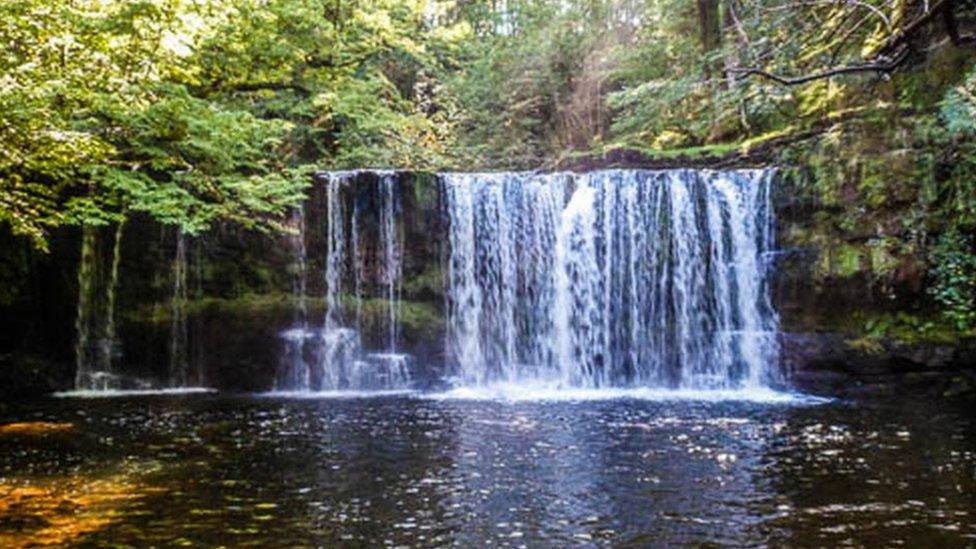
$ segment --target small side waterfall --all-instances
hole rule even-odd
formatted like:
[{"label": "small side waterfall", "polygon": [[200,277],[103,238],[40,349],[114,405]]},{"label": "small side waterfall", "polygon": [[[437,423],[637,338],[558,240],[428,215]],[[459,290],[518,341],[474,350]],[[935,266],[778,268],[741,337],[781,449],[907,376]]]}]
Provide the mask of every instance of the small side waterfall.
[{"label": "small side waterfall", "polygon": [[764,255],[772,246],[772,212],[769,202],[771,172],[762,170],[721,172],[674,170],[670,171],[606,171],[580,175],[556,174],[449,174],[444,176],[450,229],[447,350],[464,385],[535,381],[562,387],[650,387],[696,389],[730,389],[758,387],[773,381],[777,359],[776,332],[779,321],[769,298],[769,269]]},{"label": "small side waterfall", "polygon": [[76,371],[75,388],[79,390],[96,389],[101,385],[107,372],[98,368],[98,361],[91,349],[93,333],[97,328],[97,320],[95,319],[96,295],[99,260],[97,250],[98,239],[97,228],[85,224],[82,228],[82,235],[78,274],[78,303],[75,323],[76,335],[75,349]]},{"label": "small side waterfall", "polygon": [[294,232],[290,240],[292,251],[294,257],[293,290],[296,300],[293,322],[294,328],[282,334],[286,344],[284,379],[283,377],[278,384],[286,387],[307,387],[310,382],[310,370],[304,355],[304,346],[305,334],[309,334],[309,320],[307,291],[308,281],[307,272],[306,219],[305,207],[302,205],[294,210],[290,224]]},{"label": "small side waterfall", "polygon": [[105,334],[100,347],[100,361],[104,370],[109,371],[112,367],[112,360],[115,353],[117,344],[116,335],[116,294],[119,280],[121,257],[121,243],[126,222],[125,217],[116,224],[112,252],[112,259],[106,291]]},{"label": "small side waterfall", "polygon": [[391,353],[395,353],[397,344],[397,317],[400,300],[400,287],[402,271],[401,262],[401,243],[397,228],[398,199],[399,195],[394,190],[396,179],[393,173],[383,174],[380,180],[381,201],[380,206],[380,238],[383,249],[383,260],[382,264],[383,282],[386,287],[386,304],[388,311],[387,333],[388,337],[388,349]]},{"label": "small side waterfall", "polygon": [[111,262],[106,273],[100,249],[99,228],[87,225],[83,226],[81,252],[78,273],[78,286],[79,294],[75,325],[76,333],[75,353],[76,367],[75,389],[85,391],[119,389],[122,384],[122,378],[113,372],[113,362],[118,346],[115,317],[116,313],[116,291],[118,286],[121,257],[121,243],[125,225],[124,220],[116,224],[112,243]]},{"label": "small side waterfall", "polygon": [[[371,172],[378,180],[377,192],[371,194],[376,207],[364,204],[366,193],[360,194],[355,186],[362,172],[332,172],[325,177],[326,247],[324,272],[325,294],[325,313],[321,329],[311,328],[304,312],[294,327],[282,333],[288,350],[286,368],[277,385],[278,389],[324,391],[347,390],[390,390],[407,388],[411,382],[411,358],[397,352],[402,245],[399,234],[399,195],[395,188],[397,180],[393,172]],[[385,312],[385,338],[379,351],[367,351],[362,340],[367,281],[377,282],[384,288],[383,293],[369,300],[370,304],[379,299]],[[303,277],[306,266],[305,221],[303,213],[299,228],[301,245],[296,247],[296,260]],[[372,242],[365,232],[368,227],[376,227],[378,242]],[[299,303],[303,303],[306,284],[301,282]],[[354,314],[348,314],[347,305],[354,302]]]},{"label": "small side waterfall", "polygon": [[115,357],[119,354],[116,321],[116,295],[119,284],[123,236],[126,224],[124,220],[115,226],[109,261],[105,257],[98,227],[84,226],[82,230],[81,256],[78,270],[79,296],[75,325],[77,336],[75,348],[76,364],[75,390],[86,392],[96,391],[145,390],[163,388],[186,388],[191,381],[187,308],[187,241],[184,233],[177,231],[175,251],[171,266],[172,288],[169,301],[168,372],[162,381],[136,377],[114,367]]},{"label": "small side waterfall", "polygon": [[185,233],[177,228],[176,247],[172,265],[172,292],[170,300],[170,334],[169,357],[169,387],[188,387],[190,372],[189,349],[189,334],[187,316],[187,245]]}]

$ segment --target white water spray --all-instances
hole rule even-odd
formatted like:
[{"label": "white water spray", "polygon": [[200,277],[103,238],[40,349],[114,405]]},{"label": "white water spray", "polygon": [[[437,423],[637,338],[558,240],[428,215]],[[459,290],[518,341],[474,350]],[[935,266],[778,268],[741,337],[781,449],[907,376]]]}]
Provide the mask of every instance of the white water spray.
[{"label": "white water spray", "polygon": [[[392,172],[370,172],[379,179],[376,196],[377,204],[378,244],[376,250],[385,311],[385,349],[366,352],[361,336],[363,323],[363,295],[366,289],[368,250],[364,229],[375,220],[368,217],[372,210],[361,205],[356,187],[363,172],[331,172],[324,179],[326,199],[325,303],[326,309],[322,328],[312,328],[306,320],[281,333],[287,348],[286,368],[276,386],[281,391],[319,391],[396,390],[408,387],[411,381],[409,356],[397,353],[399,300],[400,294],[402,245],[398,230],[399,196],[396,187],[397,180]],[[296,262],[303,273],[307,262],[304,241],[305,220],[303,215],[300,226],[302,246],[296,248]],[[355,309],[354,315],[347,314],[345,305],[348,301],[348,280],[351,276]]]},{"label": "white water spray", "polygon": [[694,390],[760,388],[776,377],[778,320],[769,298],[768,270],[762,257],[771,247],[770,171],[755,170],[722,172],[676,170],[668,171],[606,171],[574,176],[563,174],[449,174],[444,176],[450,228],[447,349],[465,386],[532,382],[567,388],[642,387]]}]

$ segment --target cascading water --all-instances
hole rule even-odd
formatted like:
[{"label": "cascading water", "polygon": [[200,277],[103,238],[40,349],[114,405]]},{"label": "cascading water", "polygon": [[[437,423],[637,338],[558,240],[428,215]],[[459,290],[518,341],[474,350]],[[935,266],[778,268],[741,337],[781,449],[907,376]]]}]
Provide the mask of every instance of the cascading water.
[{"label": "cascading water", "polygon": [[464,385],[536,381],[560,387],[647,387],[693,389],[732,389],[761,387],[775,378],[777,317],[769,297],[769,270],[765,257],[772,244],[772,212],[769,202],[771,172],[764,169],[722,172],[675,170],[667,171],[604,171],[581,175],[505,173],[444,175],[449,231],[447,350]]},{"label": "cascading water", "polygon": [[189,333],[187,319],[187,265],[186,234],[181,230],[177,230],[176,247],[172,268],[172,294],[170,300],[170,323],[169,368],[169,387],[187,387],[190,373],[189,355],[188,351]]},{"label": "cascading water", "polygon": [[118,389],[124,380],[113,371],[113,361],[117,345],[115,316],[116,296],[121,258],[121,242],[125,225],[124,219],[116,225],[112,248],[111,262],[107,279],[103,281],[103,267],[98,247],[99,241],[97,227],[83,226],[82,244],[78,278],[79,284],[79,299],[75,325],[77,336],[75,351],[76,363],[75,390],[92,391]]},{"label": "cascading water", "polygon": [[[311,329],[306,319],[283,333],[288,351],[286,371],[277,384],[278,389],[314,391],[355,390],[386,390],[407,388],[411,382],[411,360],[409,355],[397,353],[399,295],[402,247],[398,233],[399,197],[395,189],[396,177],[392,172],[372,172],[379,180],[377,199],[377,219],[371,219],[372,210],[362,206],[356,195],[355,183],[362,172],[332,172],[326,176],[326,200],[325,313],[322,329]],[[379,278],[382,284],[386,324],[384,348],[378,352],[366,352],[362,340],[363,310],[367,257],[363,227],[376,221],[379,241],[374,250],[379,268]],[[351,274],[355,303],[355,314],[350,318],[345,307],[347,283]],[[304,272],[306,250],[302,233],[297,261]],[[305,230],[303,216],[300,231]],[[302,282],[300,291],[304,294],[305,286]],[[347,202],[351,198],[351,212]]]},{"label": "cascading water", "polygon": [[79,390],[98,389],[105,381],[105,376],[110,373],[99,367],[98,356],[93,352],[92,345],[93,332],[97,329],[97,318],[95,314],[98,268],[99,264],[97,251],[98,235],[96,228],[85,224],[82,228],[81,250],[78,273],[78,304],[75,323],[76,335],[75,349],[76,371],[75,388]]},{"label": "cascading water", "polygon": [[395,354],[397,342],[397,318],[399,303],[400,282],[402,273],[400,240],[397,233],[397,200],[398,196],[395,192],[396,177],[391,173],[381,175],[380,182],[381,199],[380,204],[380,238],[383,248],[383,282],[386,287],[386,302],[388,313],[387,321],[388,348],[390,352]]},{"label": "cascading water", "polygon": [[[443,174],[429,187],[430,179],[403,179],[389,171],[337,172],[320,175],[322,203],[308,202],[291,217],[296,307],[290,328],[281,332],[285,350],[275,388],[287,391],[391,390],[452,377],[460,387],[607,388],[730,390],[762,388],[777,382],[777,315],[771,304],[768,256],[772,246],[771,172],[767,170],[717,171],[672,170],[656,171],[612,170],[579,175],[523,173]],[[167,381],[152,383],[115,373],[115,288],[118,282],[123,225],[117,226],[110,257],[95,228],[84,229],[79,277],[76,389],[93,390],[188,386],[193,369],[206,360],[190,357],[190,342],[199,351],[199,337],[189,338],[187,307],[189,237],[177,233],[172,264]],[[310,271],[321,277],[324,313],[312,316],[308,297]],[[444,274],[445,321],[439,324],[429,296],[439,295],[438,272]],[[406,245],[424,225],[432,241]],[[403,287],[413,302],[410,309],[400,308]],[[428,217],[420,224],[405,217],[417,212]],[[426,358],[415,364],[407,349]],[[443,349],[439,347],[440,329],[447,331]],[[403,284],[405,265],[411,285]]]}]

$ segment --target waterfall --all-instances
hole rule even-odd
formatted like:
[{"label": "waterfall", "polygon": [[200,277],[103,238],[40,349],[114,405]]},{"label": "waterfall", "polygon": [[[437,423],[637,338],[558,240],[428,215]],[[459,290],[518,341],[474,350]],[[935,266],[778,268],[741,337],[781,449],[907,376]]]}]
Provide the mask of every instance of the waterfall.
[{"label": "waterfall", "polygon": [[294,232],[291,238],[291,245],[294,261],[293,291],[297,302],[294,314],[293,328],[283,334],[286,345],[284,377],[278,380],[278,387],[309,387],[311,371],[304,355],[306,335],[309,331],[307,287],[308,283],[307,274],[306,216],[304,204],[294,210],[291,221]]},{"label": "waterfall", "polygon": [[[304,313],[293,327],[281,333],[287,347],[285,370],[276,385],[278,389],[312,391],[404,389],[411,384],[411,358],[397,352],[402,246],[398,230],[400,210],[396,176],[391,172],[329,172],[325,177],[326,242],[324,276],[325,290],[325,314],[321,328],[311,328]],[[363,308],[368,282],[378,278],[383,290],[381,295],[385,330],[382,348],[365,349],[362,334],[365,323]],[[295,247],[296,261],[304,278],[307,251],[304,244],[304,212],[300,220],[301,245]],[[348,282],[351,276],[355,313],[347,314]],[[368,242],[366,227],[376,227],[378,242]],[[365,174],[378,180],[376,186],[362,185]],[[367,268],[375,264],[378,275]],[[299,285],[305,293],[305,281]]]},{"label": "waterfall", "polygon": [[540,381],[563,387],[650,387],[696,389],[730,389],[758,387],[774,381],[777,361],[776,331],[779,323],[769,297],[769,268],[764,256],[772,247],[772,211],[769,202],[771,172],[765,169],[721,172],[684,170],[653,171],[618,170],[577,175],[509,173],[443,175],[449,227],[447,351],[463,384],[480,384]]},{"label": "waterfall", "polygon": [[[588,173],[448,173],[437,176],[437,199],[417,208],[418,181],[391,171],[349,171],[320,174],[317,197],[291,212],[289,242],[295,310],[280,335],[283,349],[274,388],[286,391],[396,390],[443,378],[467,388],[527,384],[543,388],[640,388],[692,390],[736,390],[774,386],[778,380],[777,315],[770,298],[771,264],[774,228],[770,171],[608,170]],[[157,385],[116,372],[116,288],[119,283],[124,223],[110,232],[84,226],[78,275],[79,295],[76,317],[76,389],[86,390],[187,386],[193,383],[201,339],[189,333],[188,286],[190,241],[182,231],[175,232],[169,293],[168,377]],[[431,285],[406,285],[408,277],[435,274],[437,257],[443,259],[444,319],[440,327],[402,300],[406,288],[417,306],[430,307]],[[311,314],[309,290],[320,287],[325,310]],[[430,243],[408,242],[424,224],[433,230]],[[435,215],[420,226],[407,215]],[[443,349],[423,338],[438,338],[444,328]],[[415,362],[409,351],[425,358]]]},{"label": "waterfall", "polygon": [[400,241],[397,229],[397,201],[398,195],[395,191],[396,176],[391,173],[385,173],[380,178],[380,189],[381,193],[380,208],[380,237],[383,248],[383,282],[386,287],[387,327],[388,351],[395,354],[397,341],[397,317],[399,302],[400,283],[402,274]]},{"label": "waterfall", "polygon": [[186,307],[187,307],[187,267],[186,234],[181,230],[177,228],[176,247],[172,267],[172,294],[170,300],[170,322],[169,371],[169,386],[174,387],[186,387],[188,383],[190,374],[188,350],[188,342],[189,338]]},{"label": "waterfall", "polygon": [[75,388],[80,390],[97,388],[98,383],[97,379],[98,375],[97,363],[91,352],[91,341],[94,321],[93,317],[96,298],[98,260],[97,249],[97,228],[85,224],[82,228],[82,238],[78,272],[78,301],[75,324],[76,334],[75,350],[76,370]]},{"label": "waterfall", "polygon": [[121,242],[125,225],[123,220],[116,224],[112,247],[111,263],[106,278],[101,254],[99,248],[99,233],[97,227],[86,225],[82,227],[82,239],[78,273],[79,294],[75,325],[76,333],[75,355],[76,365],[75,390],[106,390],[119,388],[123,380],[113,372],[113,359],[118,345],[115,319],[116,297],[121,259]]},{"label": "waterfall", "polygon": [[562,176],[553,176],[551,185],[539,178],[524,179],[518,174],[444,174],[443,179],[448,210],[450,255],[448,263],[447,351],[459,363],[461,377],[468,383],[481,384],[493,379],[515,379],[542,373],[532,369],[550,361],[552,350],[547,336],[551,331],[551,318],[546,314],[545,305],[552,304],[555,294],[551,266],[555,259],[555,224],[563,199]]},{"label": "waterfall", "polygon": [[112,360],[117,346],[115,317],[116,301],[116,292],[118,284],[121,259],[121,242],[125,225],[124,218],[116,224],[112,252],[112,259],[106,291],[105,308],[105,324],[104,335],[100,346],[99,361],[102,370],[107,372],[112,370]]},{"label": "waterfall", "polygon": [[[565,388],[641,387],[690,390],[759,388],[777,381],[777,315],[771,303],[769,255],[772,245],[771,171],[611,170],[585,174],[495,173],[443,173],[439,180],[446,224],[446,372],[465,386],[530,383]],[[324,173],[324,315],[321,326],[311,326],[302,305],[292,328],[283,332],[288,358],[277,388],[305,390],[384,389],[409,387],[413,365],[403,352],[399,329],[405,243],[402,228],[403,188],[393,171]],[[304,213],[296,213],[300,236],[293,247],[299,279],[295,290],[304,304],[306,262]]]}]

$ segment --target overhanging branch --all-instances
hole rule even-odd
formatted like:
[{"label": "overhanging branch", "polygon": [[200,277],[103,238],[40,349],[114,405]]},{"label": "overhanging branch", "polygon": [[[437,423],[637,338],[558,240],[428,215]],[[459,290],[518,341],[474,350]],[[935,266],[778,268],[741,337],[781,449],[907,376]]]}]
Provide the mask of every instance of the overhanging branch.
[{"label": "overhanging branch", "polygon": [[[911,49],[911,39],[917,32],[930,23],[938,16],[942,16],[952,43],[958,46],[971,43],[975,37],[959,35],[954,10],[957,0],[938,0],[928,10],[894,32],[878,46],[868,59],[883,59],[881,60],[832,68],[811,74],[793,77],[776,74],[757,67],[736,67],[727,69],[727,72],[748,76],[755,75],[771,80],[783,85],[792,86],[839,75],[869,72],[887,74],[899,67],[907,58]],[[889,57],[895,51],[899,52],[893,57]],[[882,60],[888,57],[890,61]]]},{"label": "overhanging branch", "polygon": [[783,85],[794,86],[839,75],[869,72],[886,74],[893,71],[907,59],[909,52],[906,48],[895,58],[888,62],[870,63],[837,67],[812,74],[792,77],[780,75],[755,67],[734,67],[727,69],[727,72],[748,76],[755,75],[771,80]]}]

